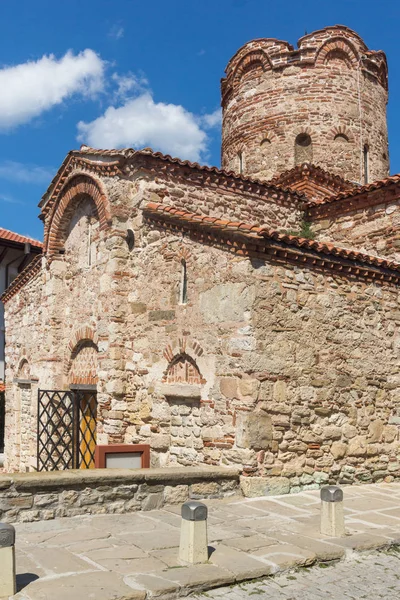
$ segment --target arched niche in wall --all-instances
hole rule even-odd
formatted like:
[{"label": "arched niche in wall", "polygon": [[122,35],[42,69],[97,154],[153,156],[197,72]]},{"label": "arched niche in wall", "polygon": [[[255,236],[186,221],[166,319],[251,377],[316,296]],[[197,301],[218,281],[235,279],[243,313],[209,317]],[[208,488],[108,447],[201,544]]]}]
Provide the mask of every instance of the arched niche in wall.
[{"label": "arched niche in wall", "polygon": [[29,364],[28,359],[24,358],[20,361],[18,368],[16,378],[17,382],[23,381],[27,383],[31,381],[30,365]]},{"label": "arched niche in wall", "polygon": [[[110,214],[108,198],[102,185],[95,177],[84,174],[76,174],[65,183],[54,203],[49,216],[46,220],[44,250],[49,260],[65,252],[65,244],[71,232],[74,216],[78,218],[79,210],[84,213],[82,216],[96,221],[100,230],[106,229],[110,222]],[[86,259],[90,260],[87,254]]]},{"label": "arched niche in wall", "polygon": [[[163,375],[160,389],[161,393],[167,397],[184,399],[189,400],[199,400],[201,396],[201,386],[207,382],[202,375],[196,360],[186,350],[186,338],[180,339],[180,350],[174,355],[172,349],[169,345],[164,352],[164,356],[168,363]],[[196,356],[200,357],[204,352],[198,343],[194,342],[192,346]]]},{"label": "arched niche in wall", "polygon": [[245,88],[247,84],[255,85],[261,77],[267,70],[271,70],[271,63],[267,54],[260,50],[255,50],[247,53],[239,62],[235,70],[233,77],[233,85],[235,89],[239,86],[244,86]]},{"label": "arched niche in wall", "polygon": [[348,53],[343,50],[339,48],[334,48],[329,50],[325,56],[324,61],[324,65],[333,66],[342,69],[350,69],[352,65],[351,64],[351,59],[348,54]]},{"label": "arched niche in wall", "polygon": [[295,139],[294,150],[295,165],[300,165],[304,163],[311,163],[313,158],[313,149],[311,136],[306,132],[302,132],[297,135]]},{"label": "arched niche in wall", "polygon": [[318,52],[316,60],[316,65],[323,66],[330,66],[348,69],[353,68],[357,68],[359,59],[359,55],[354,45],[350,41],[341,37],[337,37],[328,40],[322,45]]},{"label": "arched niche in wall", "polygon": [[95,331],[89,324],[85,324],[75,330],[70,339],[66,352],[64,362],[64,383],[70,385],[76,385],[83,384],[93,386],[97,384],[98,378],[98,347],[97,343],[98,339]]},{"label": "arched niche in wall", "polygon": [[268,167],[273,159],[274,155],[276,151],[276,137],[273,133],[269,132],[259,138],[259,149],[258,154],[260,158],[260,167]]},{"label": "arched niche in wall", "polygon": [[200,385],[205,382],[201,375],[198,367],[194,359],[186,353],[182,353],[175,356],[169,364],[164,374],[163,381],[166,383],[171,384],[180,383],[192,385]]},{"label": "arched niche in wall", "polygon": [[68,224],[66,215],[65,220],[65,231],[64,254],[70,266],[81,268],[89,267],[96,263],[96,242],[98,241],[99,225],[98,213],[94,202],[90,196],[83,196],[76,202]]}]

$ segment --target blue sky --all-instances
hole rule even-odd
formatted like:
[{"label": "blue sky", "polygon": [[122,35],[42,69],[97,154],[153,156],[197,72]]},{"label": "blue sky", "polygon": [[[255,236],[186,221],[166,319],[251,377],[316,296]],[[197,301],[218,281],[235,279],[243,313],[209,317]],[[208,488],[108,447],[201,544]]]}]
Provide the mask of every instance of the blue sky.
[{"label": "blue sky", "polygon": [[258,37],[278,37],[295,45],[299,37],[328,25],[343,24],[357,31],[364,39],[369,49],[386,51],[389,64],[390,99],[388,109],[391,173],[400,172],[400,114],[397,108],[400,101],[400,62],[397,57],[400,4],[395,0],[338,0],[334,2],[309,0],[279,2],[268,0],[122,0],[22,0],[11,2],[0,0],[0,190],[1,226],[40,239],[42,230],[37,204],[67,152],[84,142],[100,147],[127,146],[140,147],[149,146],[178,156],[220,166],[219,84],[228,60],[245,42]]}]

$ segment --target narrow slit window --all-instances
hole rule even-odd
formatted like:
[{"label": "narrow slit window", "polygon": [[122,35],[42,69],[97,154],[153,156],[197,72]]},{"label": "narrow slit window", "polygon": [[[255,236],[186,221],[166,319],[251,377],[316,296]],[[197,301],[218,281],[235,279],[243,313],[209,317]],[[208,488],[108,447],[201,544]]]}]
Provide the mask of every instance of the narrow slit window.
[{"label": "narrow slit window", "polygon": [[91,248],[92,240],[92,227],[91,222],[89,217],[88,222],[88,266],[90,267],[92,264]]},{"label": "narrow slit window", "polygon": [[241,152],[238,153],[239,170],[239,174],[243,174],[243,153]]},{"label": "narrow slit window", "polygon": [[364,173],[364,184],[368,184],[369,180],[369,149],[368,145],[364,145],[363,153]]},{"label": "narrow slit window", "polygon": [[187,268],[186,261],[182,259],[181,264],[181,277],[180,298],[180,304],[187,304]]}]

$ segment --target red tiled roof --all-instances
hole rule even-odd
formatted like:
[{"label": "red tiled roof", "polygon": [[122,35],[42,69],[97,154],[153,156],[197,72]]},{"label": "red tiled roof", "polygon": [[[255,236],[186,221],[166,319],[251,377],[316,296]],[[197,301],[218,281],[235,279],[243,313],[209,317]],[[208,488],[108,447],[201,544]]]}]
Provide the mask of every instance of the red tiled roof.
[{"label": "red tiled roof", "polygon": [[217,229],[221,231],[244,234],[253,240],[262,238],[277,241],[291,247],[314,251],[320,254],[343,258],[349,261],[361,263],[367,265],[391,270],[396,272],[397,276],[400,272],[400,263],[392,261],[349,249],[338,247],[330,243],[322,242],[283,233],[277,231],[266,227],[260,227],[240,222],[236,222],[197,214],[177,209],[171,206],[166,206],[159,203],[148,203],[143,210],[148,214],[162,216],[167,220],[172,220],[179,221],[183,224],[191,224],[197,227],[206,226],[213,230]]},{"label": "red tiled roof", "polygon": [[[268,182],[250,178],[232,171],[225,171],[212,166],[203,165],[156,152],[149,148],[137,150],[131,148],[115,149],[97,149],[84,145],[78,150],[73,150],[68,153],[39,203],[42,213],[40,217],[44,219],[70,175],[76,170],[95,173],[100,176],[109,177],[119,176],[125,177],[129,171],[130,161],[136,157],[144,162],[146,158],[154,160],[148,165],[143,165],[155,173],[161,168],[168,169],[169,165],[180,167],[183,177],[187,176],[186,167],[203,175],[205,185],[212,185],[216,183],[223,186],[231,191],[242,193],[249,191],[255,194],[267,197],[271,194],[280,194],[280,201],[284,201],[292,206],[296,205],[300,208],[304,208],[307,198],[303,193],[283,186],[279,186]],[[158,161],[163,163],[160,168]]]},{"label": "red tiled roof", "polygon": [[42,243],[39,241],[13,232],[2,228],[0,228],[0,243],[1,245],[1,240],[5,240],[10,241],[22,244],[29,243],[31,246],[42,249]]},{"label": "red tiled roof", "polygon": [[97,149],[87,146],[82,146],[79,151],[72,151],[73,154],[100,156],[121,156],[128,158],[138,155],[150,155],[163,161],[177,164],[198,170],[234,178],[235,179],[259,185],[268,188],[281,191],[287,191],[295,196],[297,196],[299,200],[304,201],[304,195],[296,191],[285,188],[274,183],[253,178],[231,171],[220,169],[214,166],[200,165],[199,163],[181,159],[170,155],[154,151],[150,148],[145,148],[140,150],[136,150],[131,148],[115,149]]},{"label": "red tiled roof", "polygon": [[[310,180],[324,184],[326,195],[328,190],[333,192],[328,195],[336,196],[339,193],[361,188],[358,184],[354,183],[328,171],[317,165],[310,163],[303,163],[283,172],[269,180],[268,183],[280,186],[288,187],[294,191],[300,191],[308,195],[304,189],[299,189],[298,184]],[[316,201],[310,197],[310,201]]]},{"label": "red tiled roof", "polygon": [[396,183],[400,182],[400,174],[395,174],[395,175],[355,188],[351,190],[341,192],[333,196],[329,197],[325,197],[324,199],[317,201],[310,201],[307,203],[310,208],[314,206],[318,206],[324,204],[332,203],[341,200],[354,197],[365,193],[377,190]]}]

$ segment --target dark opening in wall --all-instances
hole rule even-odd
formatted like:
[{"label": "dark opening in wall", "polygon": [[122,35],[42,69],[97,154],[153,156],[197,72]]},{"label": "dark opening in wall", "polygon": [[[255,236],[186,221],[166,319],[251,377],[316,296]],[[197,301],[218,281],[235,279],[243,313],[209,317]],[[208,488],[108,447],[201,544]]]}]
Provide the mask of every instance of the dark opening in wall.
[{"label": "dark opening in wall", "polygon": [[295,140],[295,164],[297,165],[302,164],[308,162],[312,162],[313,154],[312,141],[310,135],[306,133],[300,133]]},{"label": "dark opening in wall", "polygon": [[369,146],[365,143],[363,150],[363,162],[364,180],[364,184],[368,184],[369,180]]},{"label": "dark opening in wall", "polygon": [[188,287],[187,276],[187,267],[186,262],[183,258],[181,261],[181,276],[180,297],[180,304],[187,304],[188,297],[187,292],[188,292],[187,285]]},{"label": "dark opening in wall", "polygon": [[128,247],[130,251],[134,248],[135,242],[135,237],[134,233],[132,229],[128,229],[126,235],[126,240]]},{"label": "dark opening in wall", "polygon": [[238,154],[238,160],[239,174],[243,174],[243,169],[244,163],[243,158],[243,154],[244,153],[240,152]]},{"label": "dark opening in wall", "polygon": [[335,141],[339,143],[347,143],[349,142],[349,138],[344,134],[342,133],[338,133],[340,134],[335,135],[334,140]]}]

